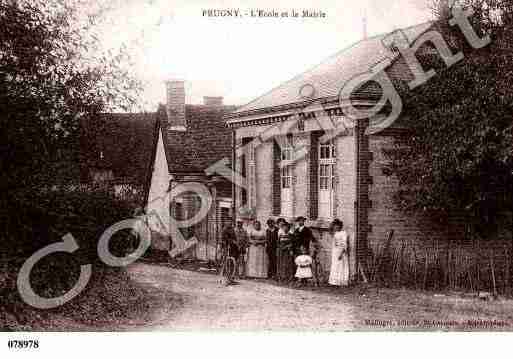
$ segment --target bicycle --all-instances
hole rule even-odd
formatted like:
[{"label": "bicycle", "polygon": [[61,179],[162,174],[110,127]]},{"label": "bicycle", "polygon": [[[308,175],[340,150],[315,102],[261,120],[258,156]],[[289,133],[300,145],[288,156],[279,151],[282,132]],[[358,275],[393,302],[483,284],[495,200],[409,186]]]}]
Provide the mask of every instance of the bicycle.
[{"label": "bicycle", "polygon": [[325,281],[325,274],[323,270],[317,253],[312,256],[313,262],[313,275],[315,282],[315,286],[320,287]]},{"label": "bicycle", "polygon": [[221,261],[221,265],[219,268],[219,275],[222,276],[221,283],[228,285],[232,284],[234,281],[233,279],[236,273],[237,267],[237,262],[234,257],[229,255],[228,250],[226,250]]}]

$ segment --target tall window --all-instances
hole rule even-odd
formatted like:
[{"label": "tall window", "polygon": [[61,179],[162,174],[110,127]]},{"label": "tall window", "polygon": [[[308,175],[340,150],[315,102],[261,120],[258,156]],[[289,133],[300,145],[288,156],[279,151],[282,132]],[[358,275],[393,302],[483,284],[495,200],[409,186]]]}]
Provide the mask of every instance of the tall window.
[{"label": "tall window", "polygon": [[[240,157],[240,173],[243,178],[247,178],[247,160],[246,155],[247,154],[243,153]],[[240,207],[247,206],[248,204],[248,193],[246,188],[241,187],[240,190],[240,200],[242,202],[237,205]],[[247,145],[248,144],[250,139],[246,138],[242,138],[242,145],[243,147]]]},{"label": "tall window", "polygon": [[318,161],[319,169],[318,173],[319,177],[319,199],[318,203],[319,207],[319,217],[324,218],[330,218],[334,216],[334,204],[336,180],[336,148],[333,141],[323,143],[319,143],[319,150],[318,152],[319,156]]},{"label": "tall window", "polygon": [[292,167],[291,165],[287,165],[283,167],[282,166],[281,173],[282,189],[290,189],[292,184]]},{"label": "tall window", "polygon": [[250,208],[256,208],[256,174],[255,149],[256,151],[255,145],[252,139],[246,146],[247,150],[247,163],[248,167],[247,180],[247,189],[248,187],[247,196],[247,203]]},{"label": "tall window", "polygon": [[284,161],[291,161],[293,158],[293,152],[292,141],[292,137],[287,136],[287,141],[281,145],[281,160]]},{"label": "tall window", "polygon": [[293,191],[292,187],[293,179],[293,153],[294,153],[292,141],[292,136],[287,136],[285,141],[281,145],[281,215],[288,217],[293,217],[292,208],[292,202]]}]

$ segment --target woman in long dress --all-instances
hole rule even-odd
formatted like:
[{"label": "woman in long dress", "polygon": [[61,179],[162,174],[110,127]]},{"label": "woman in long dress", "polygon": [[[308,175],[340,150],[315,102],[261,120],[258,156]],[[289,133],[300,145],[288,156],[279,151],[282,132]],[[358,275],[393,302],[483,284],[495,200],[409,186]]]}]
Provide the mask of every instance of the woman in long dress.
[{"label": "woman in long dress", "polygon": [[277,276],[279,281],[291,281],[293,278],[295,270],[295,267],[293,251],[293,241],[292,234],[290,231],[290,224],[283,220],[280,223],[280,228],[278,232],[278,271]]},{"label": "woman in long dress", "polygon": [[333,232],[333,241],[332,250],[331,267],[329,279],[329,284],[337,286],[349,286],[349,270],[348,237],[347,233],[343,229],[343,225],[342,221],[335,219],[332,224]]},{"label": "woman in long dress", "polygon": [[266,230],[261,228],[261,224],[259,221],[255,221],[253,229],[249,233],[249,245],[247,267],[246,273],[248,277],[259,278],[267,278],[268,274],[268,260],[266,250],[267,235]]}]

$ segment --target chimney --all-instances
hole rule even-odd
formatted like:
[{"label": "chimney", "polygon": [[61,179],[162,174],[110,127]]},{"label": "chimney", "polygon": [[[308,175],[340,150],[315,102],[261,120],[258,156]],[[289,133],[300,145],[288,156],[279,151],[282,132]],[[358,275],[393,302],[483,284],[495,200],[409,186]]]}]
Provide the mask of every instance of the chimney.
[{"label": "chimney", "polygon": [[166,86],[167,102],[166,109],[168,120],[169,130],[176,131],[186,131],[185,97],[185,81],[173,79],[166,81]]},{"label": "chimney", "polygon": [[204,105],[209,106],[222,106],[223,104],[223,97],[221,96],[214,97],[210,96],[205,96],[203,97]]}]

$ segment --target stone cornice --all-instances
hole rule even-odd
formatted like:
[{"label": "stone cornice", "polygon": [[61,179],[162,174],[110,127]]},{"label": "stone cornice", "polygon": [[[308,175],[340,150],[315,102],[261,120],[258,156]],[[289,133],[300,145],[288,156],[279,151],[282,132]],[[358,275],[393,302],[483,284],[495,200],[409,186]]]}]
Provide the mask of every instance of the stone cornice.
[{"label": "stone cornice", "polygon": [[[300,112],[291,109],[287,110],[276,111],[269,108],[269,112],[261,114],[249,114],[236,118],[227,121],[227,126],[231,128],[265,125],[286,121],[296,115],[298,115],[300,119],[307,119],[314,116],[321,117],[327,114],[330,116],[342,116],[343,114],[342,108],[345,107],[343,103],[335,102],[337,103],[308,105],[305,110]],[[375,102],[365,101],[352,101],[351,104],[355,107],[371,107],[375,105]]]}]

